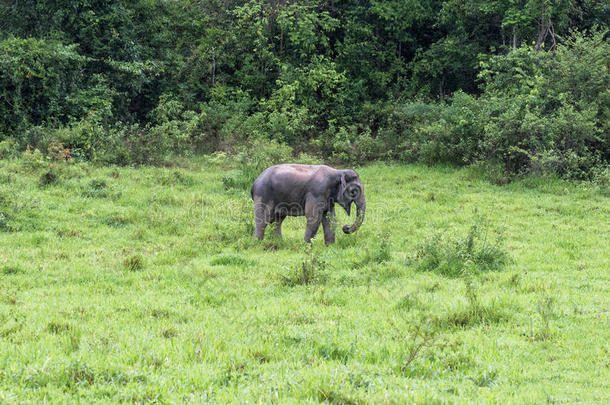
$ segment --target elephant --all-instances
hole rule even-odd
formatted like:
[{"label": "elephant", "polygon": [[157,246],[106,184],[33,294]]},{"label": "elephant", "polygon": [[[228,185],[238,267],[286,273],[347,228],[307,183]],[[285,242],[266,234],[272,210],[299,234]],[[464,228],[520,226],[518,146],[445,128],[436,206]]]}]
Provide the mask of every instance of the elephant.
[{"label": "elephant", "polygon": [[309,243],[316,234],[321,223],[323,227],[325,244],[334,243],[336,223],[334,206],[336,202],[350,215],[351,204],[355,203],[357,210],[355,222],[351,225],[344,225],[342,229],[344,233],[349,234],[355,232],[363,222],[366,209],[366,204],[363,187],[358,175],[354,170],[348,169],[340,170],[324,165],[280,164],[265,169],[254,182],[251,188],[251,196],[254,202],[255,220],[255,237],[261,241],[264,237],[265,229],[268,224],[277,222],[275,234],[281,238],[281,225],[286,216],[305,216],[307,220],[304,242]]}]

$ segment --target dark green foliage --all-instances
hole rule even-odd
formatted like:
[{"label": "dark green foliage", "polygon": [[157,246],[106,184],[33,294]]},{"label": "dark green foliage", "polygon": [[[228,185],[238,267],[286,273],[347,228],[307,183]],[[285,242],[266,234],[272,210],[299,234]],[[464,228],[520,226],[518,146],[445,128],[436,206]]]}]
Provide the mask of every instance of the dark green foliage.
[{"label": "dark green foliage", "polygon": [[76,45],[64,45],[57,41],[47,40],[9,38],[0,41],[0,134],[21,134],[16,139],[24,143],[36,143],[40,139],[24,139],[22,134],[32,127],[51,122],[66,124],[74,117],[82,116],[87,109],[87,104],[83,105],[78,102],[80,97],[84,78],[81,71],[87,60],[77,52]]},{"label": "dark green foliage", "polygon": [[[0,14],[3,18],[0,46],[0,157],[11,157],[28,146],[52,153],[48,145],[62,144],[73,159],[120,164],[167,164],[176,156],[199,152],[241,152],[240,146],[267,139],[328,160],[351,164],[381,159],[464,165],[485,162],[501,167],[507,178],[523,173],[572,178],[595,178],[610,161],[608,27],[610,15],[603,2],[442,0],[438,1],[346,1],[342,2],[246,0],[212,1],[69,1],[0,2]],[[227,187],[244,188],[253,176],[244,172],[226,180]]]}]

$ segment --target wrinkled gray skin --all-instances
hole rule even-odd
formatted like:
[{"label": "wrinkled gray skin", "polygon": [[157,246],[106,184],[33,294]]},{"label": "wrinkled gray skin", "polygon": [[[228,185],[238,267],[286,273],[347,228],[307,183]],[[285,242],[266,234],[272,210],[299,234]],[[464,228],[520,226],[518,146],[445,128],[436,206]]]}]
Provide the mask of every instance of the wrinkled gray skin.
[{"label": "wrinkled gray skin", "polygon": [[350,169],[338,170],[325,165],[282,164],[270,167],[263,171],[253,184],[251,191],[251,195],[254,202],[256,226],[255,231],[256,238],[263,239],[266,226],[270,223],[277,222],[276,235],[281,236],[281,225],[286,216],[304,216],[308,219],[304,239],[307,243],[314,237],[320,225],[323,226],[325,243],[330,244],[335,242],[335,203],[341,205],[349,215],[352,202],[357,206],[357,215],[354,224],[342,226],[343,231],[348,234],[357,230],[363,222],[366,209],[366,204],[362,184],[356,172]]}]

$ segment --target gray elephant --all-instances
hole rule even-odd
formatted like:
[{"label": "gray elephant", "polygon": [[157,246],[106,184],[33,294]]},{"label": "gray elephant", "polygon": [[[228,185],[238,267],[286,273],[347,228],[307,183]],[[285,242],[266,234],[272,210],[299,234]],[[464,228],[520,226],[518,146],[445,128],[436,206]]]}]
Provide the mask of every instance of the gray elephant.
[{"label": "gray elephant", "polygon": [[314,237],[321,223],[323,227],[325,243],[330,244],[335,242],[335,203],[341,205],[349,216],[352,202],[357,206],[357,214],[355,222],[351,225],[345,225],[342,229],[347,234],[354,232],[360,227],[364,219],[366,205],[363,187],[357,173],[350,169],[340,170],[324,165],[281,164],[267,168],[254,182],[251,190],[251,194],[254,204],[256,225],[255,230],[256,238],[263,239],[266,226],[270,223],[277,222],[276,235],[281,236],[281,225],[286,216],[304,216],[308,219],[304,239],[307,243]]}]

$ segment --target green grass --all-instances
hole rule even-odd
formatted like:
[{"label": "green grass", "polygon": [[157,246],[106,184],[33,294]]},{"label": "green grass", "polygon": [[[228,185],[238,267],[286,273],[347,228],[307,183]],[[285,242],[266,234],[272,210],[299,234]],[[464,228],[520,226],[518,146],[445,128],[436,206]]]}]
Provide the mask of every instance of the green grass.
[{"label": "green grass", "polygon": [[[469,402],[508,403],[603,403],[610,397],[610,327],[607,316],[610,299],[610,194],[599,186],[532,178],[502,186],[492,185],[473,170],[375,164],[357,169],[365,186],[368,211],[363,227],[354,235],[337,234],[337,244],[325,248],[320,232],[309,251],[303,244],[304,218],[288,218],[283,225],[284,240],[275,239],[270,228],[264,242],[253,240],[253,210],[248,192],[224,187],[226,170],[197,158],[173,168],[96,167],[85,164],[54,168],[53,173],[24,161],[0,161],[0,403],[74,402],[255,403],[329,402],[339,404]],[[338,209],[338,226],[352,222]],[[479,230],[477,238],[469,238],[473,229]]]}]

